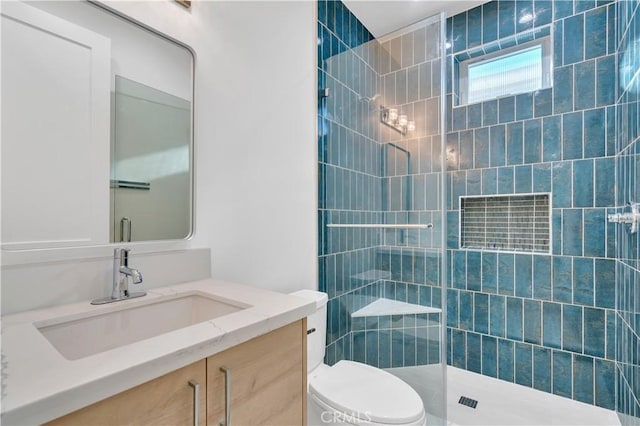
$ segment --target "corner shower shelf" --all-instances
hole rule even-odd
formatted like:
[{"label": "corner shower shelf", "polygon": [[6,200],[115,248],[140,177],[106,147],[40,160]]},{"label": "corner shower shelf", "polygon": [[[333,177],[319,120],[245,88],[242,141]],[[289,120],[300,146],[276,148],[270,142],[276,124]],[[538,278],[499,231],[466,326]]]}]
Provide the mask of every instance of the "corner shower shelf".
[{"label": "corner shower shelf", "polygon": [[330,228],[373,228],[396,229],[433,229],[433,224],[429,223],[427,224],[327,224],[326,226]]},{"label": "corner shower shelf", "polygon": [[419,305],[383,298],[379,298],[368,305],[356,311],[351,314],[351,318],[373,316],[402,315],[433,313],[441,313],[442,309]]}]

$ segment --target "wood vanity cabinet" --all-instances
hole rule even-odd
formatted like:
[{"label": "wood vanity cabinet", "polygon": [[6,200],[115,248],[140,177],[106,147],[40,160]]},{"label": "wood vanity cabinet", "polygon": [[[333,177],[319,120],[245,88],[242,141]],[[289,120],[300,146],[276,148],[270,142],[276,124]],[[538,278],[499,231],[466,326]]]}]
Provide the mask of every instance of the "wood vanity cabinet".
[{"label": "wood vanity cabinet", "polygon": [[[230,379],[231,426],[264,425],[285,426],[306,424],[306,379],[307,375],[306,360],[306,318],[207,358],[207,425],[216,425],[225,424],[226,380]],[[228,379],[222,368],[230,372]]]},{"label": "wood vanity cabinet", "polygon": [[[166,425],[171,426],[194,425],[194,387],[188,383],[199,384],[199,417],[198,426],[210,425],[215,426],[225,425],[226,396],[230,396],[229,405],[232,426],[269,425],[285,426],[306,424],[306,319],[302,319],[202,360],[47,423],[54,426],[67,425],[89,426],[100,425]],[[230,394],[225,393],[230,388]]]},{"label": "wood vanity cabinet", "polygon": [[200,384],[199,395],[199,426],[204,426],[206,415],[205,407],[206,389],[206,360],[201,360],[160,377],[54,420],[46,425],[68,425],[86,426],[109,425],[194,425],[194,389],[188,382]]}]

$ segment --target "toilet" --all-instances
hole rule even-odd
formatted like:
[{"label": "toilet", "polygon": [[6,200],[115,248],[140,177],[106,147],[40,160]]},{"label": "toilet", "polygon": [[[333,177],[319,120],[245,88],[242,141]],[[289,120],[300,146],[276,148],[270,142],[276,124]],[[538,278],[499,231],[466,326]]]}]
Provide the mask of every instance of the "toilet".
[{"label": "toilet", "polygon": [[315,301],[316,305],[316,312],[307,318],[307,328],[308,410],[308,424],[315,426],[319,425],[418,426],[426,426],[426,416],[422,400],[413,388],[397,377],[378,368],[358,362],[342,360],[331,366],[324,364],[326,337],[327,297],[325,293],[308,290],[301,290],[290,294],[295,296]]}]

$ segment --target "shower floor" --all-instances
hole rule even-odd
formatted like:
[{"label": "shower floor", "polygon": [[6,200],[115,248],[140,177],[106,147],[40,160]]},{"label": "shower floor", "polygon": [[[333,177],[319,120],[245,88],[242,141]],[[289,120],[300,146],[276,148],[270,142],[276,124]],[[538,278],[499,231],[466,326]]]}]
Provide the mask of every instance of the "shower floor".
[{"label": "shower floor", "polygon": [[[536,390],[449,366],[447,370],[447,408],[449,425],[572,425],[621,425],[615,412]],[[437,365],[388,369],[389,372],[401,378],[415,389],[423,399],[427,413],[438,413],[442,411],[437,405],[441,399],[435,383],[440,384],[441,367]],[[479,404],[475,410],[457,403],[461,395],[477,400]],[[427,425],[441,424],[438,418],[429,416]]]}]

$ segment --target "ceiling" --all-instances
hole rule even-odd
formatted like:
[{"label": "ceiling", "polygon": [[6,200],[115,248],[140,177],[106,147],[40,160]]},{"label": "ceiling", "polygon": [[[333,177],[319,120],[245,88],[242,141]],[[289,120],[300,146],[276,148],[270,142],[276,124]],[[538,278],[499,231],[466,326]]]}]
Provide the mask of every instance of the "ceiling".
[{"label": "ceiling", "polygon": [[384,0],[380,1],[374,0],[343,0],[344,3],[376,38],[383,36],[434,15],[442,11],[446,12],[448,17],[486,2],[488,0]]}]

